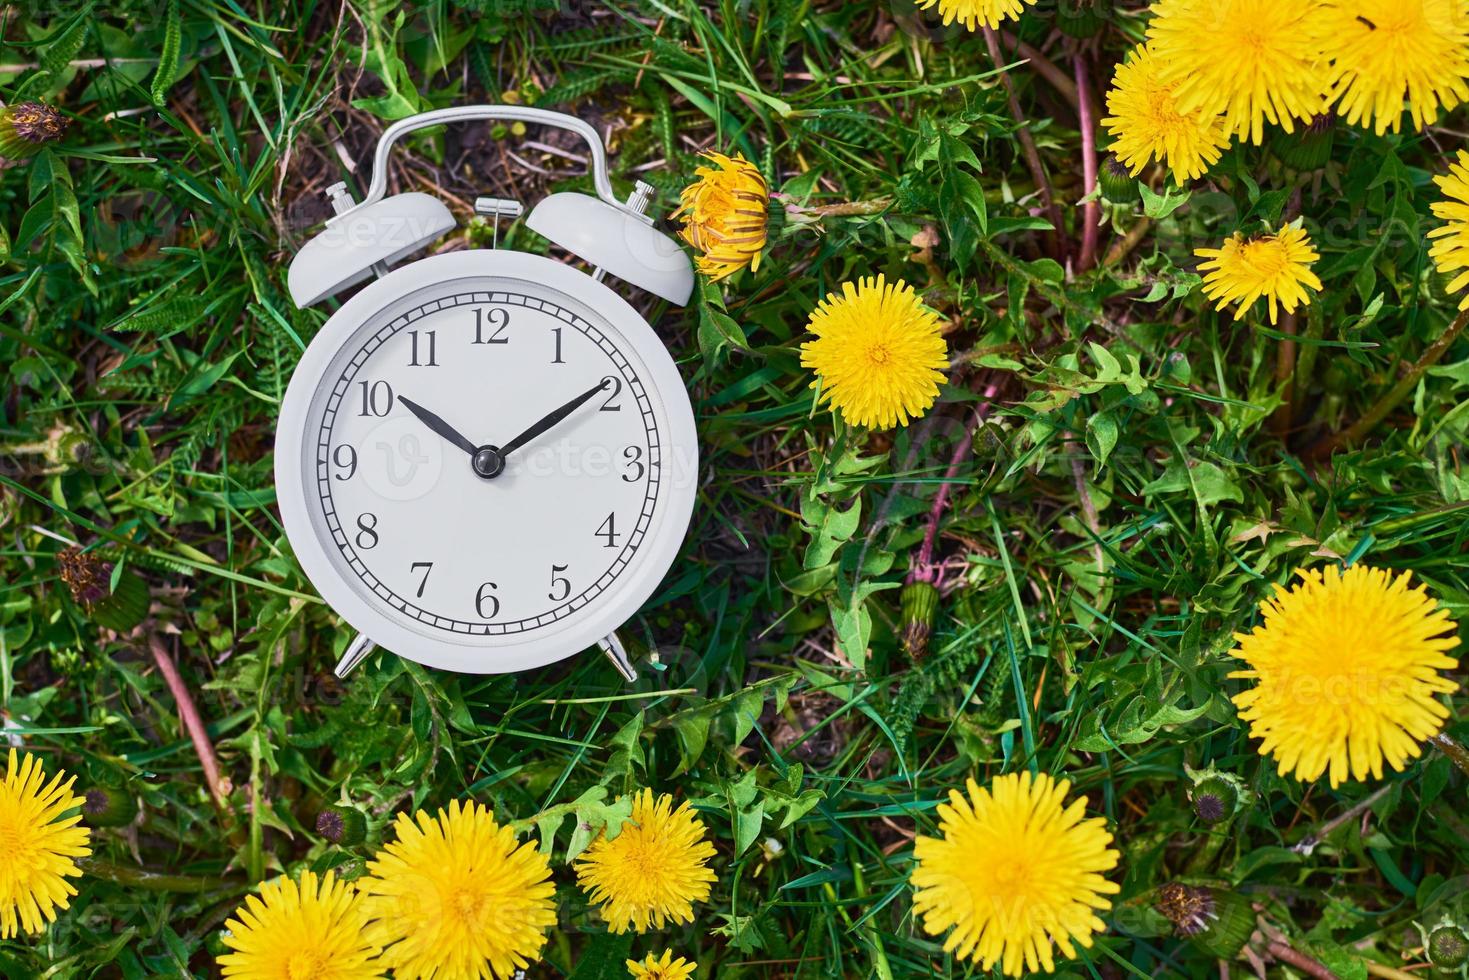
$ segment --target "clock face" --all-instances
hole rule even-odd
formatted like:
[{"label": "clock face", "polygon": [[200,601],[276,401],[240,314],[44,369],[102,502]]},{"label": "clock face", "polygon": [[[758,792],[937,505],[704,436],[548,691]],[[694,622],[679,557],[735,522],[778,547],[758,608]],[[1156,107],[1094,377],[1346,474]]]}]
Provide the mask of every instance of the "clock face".
[{"label": "clock face", "polygon": [[[579,293],[613,293],[579,273],[541,258],[558,276],[464,275],[427,282],[363,313],[334,340],[309,391],[299,447],[300,484],[296,492],[310,526],[312,565],[302,564],[330,604],[370,610],[369,621],[352,623],[399,654],[440,666],[491,672],[569,656],[621,623],[662,577],[686,526],[694,476],[688,434],[671,422],[666,364],[648,364],[650,329],[638,318],[645,337],[628,328],[626,303],[598,304],[547,283],[569,272]],[[680,382],[673,401],[688,400]]]}]

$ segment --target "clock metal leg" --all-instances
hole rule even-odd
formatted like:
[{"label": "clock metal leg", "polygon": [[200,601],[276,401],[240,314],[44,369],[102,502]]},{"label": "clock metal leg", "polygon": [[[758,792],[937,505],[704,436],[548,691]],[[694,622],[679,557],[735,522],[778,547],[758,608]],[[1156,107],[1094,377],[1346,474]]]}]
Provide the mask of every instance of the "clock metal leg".
[{"label": "clock metal leg", "polygon": [[368,656],[377,649],[376,644],[364,634],[358,634],[349,646],[337,664],[334,670],[335,677],[344,678]]},{"label": "clock metal leg", "polygon": [[638,673],[632,664],[624,647],[614,632],[597,641],[599,648],[625,680],[630,683],[635,682],[638,678]]}]

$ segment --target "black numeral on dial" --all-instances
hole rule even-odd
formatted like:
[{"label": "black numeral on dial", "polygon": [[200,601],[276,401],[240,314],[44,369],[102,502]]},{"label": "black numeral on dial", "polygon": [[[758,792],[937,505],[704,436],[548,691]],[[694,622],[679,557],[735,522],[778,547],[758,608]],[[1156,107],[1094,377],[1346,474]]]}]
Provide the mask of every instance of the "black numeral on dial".
[{"label": "black numeral on dial", "polygon": [[474,344],[508,344],[509,340],[508,336],[504,336],[504,332],[509,322],[509,311],[499,307],[486,310],[477,307],[475,311],[475,335]]},{"label": "black numeral on dial", "polygon": [[422,569],[422,577],[419,582],[416,593],[416,597],[422,598],[430,572],[431,573],[433,566],[433,562],[413,562],[410,567],[411,573],[417,573]]},{"label": "black numeral on dial", "polygon": [[616,548],[619,535],[615,527],[615,513],[609,513],[607,517],[598,528],[596,535],[604,540],[604,548]]},{"label": "black numeral on dial", "polygon": [[556,327],[551,329],[554,336],[554,355],[551,363],[556,364],[560,364],[565,363],[562,356],[562,340],[563,328]]},{"label": "black numeral on dial", "polygon": [[376,547],[379,542],[379,536],[377,532],[378,519],[376,515],[370,512],[360,514],[357,520],[358,531],[355,538],[358,548],[365,550],[370,550]]},{"label": "black numeral on dial", "polygon": [[358,458],[354,446],[343,444],[336,447],[333,453],[333,462],[337,467],[346,470],[345,474],[337,473],[334,478],[340,481],[350,480],[355,474],[358,464]]},{"label": "black numeral on dial", "polygon": [[553,564],[551,568],[551,581],[552,591],[547,595],[551,601],[560,602],[568,598],[571,592],[571,585],[570,580],[560,574],[568,570],[570,566]]},{"label": "black numeral on dial", "polygon": [[384,381],[371,382],[364,380],[357,382],[361,395],[360,417],[376,416],[381,417],[388,415],[395,401],[393,390],[388,382]]},{"label": "black numeral on dial", "polygon": [[643,450],[642,446],[628,446],[623,451],[624,458],[627,462],[628,470],[621,476],[624,482],[634,483],[642,479],[646,472],[646,465],[642,462]]},{"label": "black numeral on dial", "polygon": [[436,331],[431,330],[425,332],[423,346],[425,360],[420,360],[420,331],[408,331],[411,343],[411,358],[408,366],[438,366],[436,359]]},{"label": "black numeral on dial", "polygon": [[621,406],[612,403],[622,394],[623,382],[621,378],[616,376],[609,376],[603,379],[604,384],[609,381],[613,383],[607,398],[598,411],[603,412],[621,412]]},{"label": "black numeral on dial", "polygon": [[476,611],[480,618],[488,620],[493,619],[500,613],[500,602],[494,591],[499,587],[494,582],[487,582],[480,586],[475,601]]}]

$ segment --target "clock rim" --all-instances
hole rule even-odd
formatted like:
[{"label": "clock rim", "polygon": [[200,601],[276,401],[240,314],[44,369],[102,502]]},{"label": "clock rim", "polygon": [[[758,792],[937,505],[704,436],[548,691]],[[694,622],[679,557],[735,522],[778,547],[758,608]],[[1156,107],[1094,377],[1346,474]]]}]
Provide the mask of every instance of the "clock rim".
[{"label": "clock rim", "polygon": [[[611,288],[573,267],[532,253],[479,249],[433,255],[400,267],[364,287],[332,314],[308,345],[289,382],[277,422],[274,471],[278,503],[287,538],[306,577],[330,609],[354,629],[388,651],[432,668],[475,674],[509,673],[546,666],[584,651],[628,621],[654,593],[673,564],[686,536],[698,488],[698,444],[692,407],[686,385],[668,349],[645,319]],[[469,636],[456,639],[433,637],[399,624],[368,600],[337,569],[310,516],[304,453],[311,404],[334,357],[368,319],[411,292],[461,279],[489,276],[520,280],[533,295],[538,286],[564,293],[604,318],[648,369],[647,386],[657,391],[668,426],[665,461],[683,458],[693,462],[683,486],[670,478],[654,522],[628,569],[613,582],[586,621],[572,622],[548,636]],[[495,651],[494,665],[484,664],[485,651]]]}]

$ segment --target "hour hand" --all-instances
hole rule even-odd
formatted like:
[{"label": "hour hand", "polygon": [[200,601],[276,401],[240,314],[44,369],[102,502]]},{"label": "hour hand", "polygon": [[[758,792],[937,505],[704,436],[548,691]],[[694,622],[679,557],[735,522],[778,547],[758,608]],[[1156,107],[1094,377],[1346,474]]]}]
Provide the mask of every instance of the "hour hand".
[{"label": "hour hand", "polygon": [[479,448],[440,417],[422,406],[399,394],[398,400],[411,412],[430,429],[451,443],[467,453],[473,458]]},{"label": "hour hand", "polygon": [[606,388],[612,379],[605,378],[595,386],[544,417],[498,450],[503,458],[564,420],[579,407],[598,393]]}]

